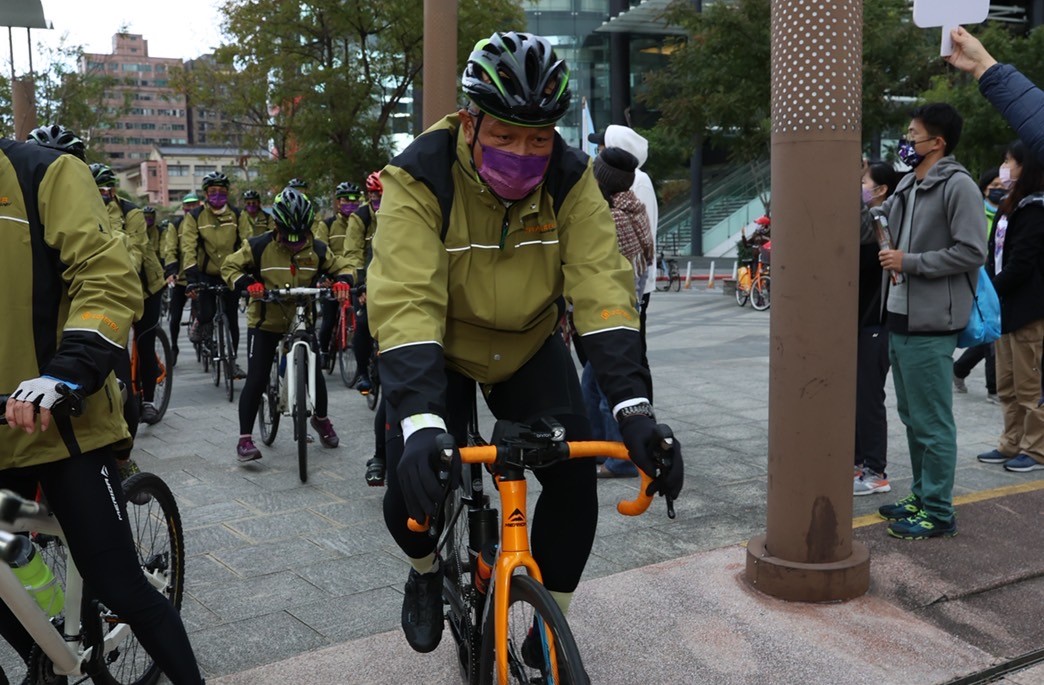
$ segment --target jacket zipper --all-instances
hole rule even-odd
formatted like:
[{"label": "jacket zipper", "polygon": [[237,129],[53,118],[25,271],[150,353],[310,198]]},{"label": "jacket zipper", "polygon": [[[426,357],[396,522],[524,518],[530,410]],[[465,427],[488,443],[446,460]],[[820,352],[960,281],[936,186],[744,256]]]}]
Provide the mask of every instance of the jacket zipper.
[{"label": "jacket zipper", "polygon": [[505,212],[502,224],[502,230],[499,245],[499,249],[502,250],[504,249],[507,235],[509,230],[510,221],[509,214],[510,210],[506,209]]}]

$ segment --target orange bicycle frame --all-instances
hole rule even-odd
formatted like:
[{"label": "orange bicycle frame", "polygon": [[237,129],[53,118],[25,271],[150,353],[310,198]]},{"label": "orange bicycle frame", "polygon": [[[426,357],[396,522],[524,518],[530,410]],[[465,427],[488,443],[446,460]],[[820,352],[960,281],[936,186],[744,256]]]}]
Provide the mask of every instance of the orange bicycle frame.
[{"label": "orange bicycle frame", "polygon": [[[506,479],[500,476],[496,477],[502,512],[501,522],[500,545],[495,564],[492,587],[499,588],[494,594],[494,646],[499,685],[507,685],[508,672],[508,614],[511,578],[517,568],[523,567],[531,578],[542,584],[542,576],[530,549],[528,533],[527,506],[527,483],[524,474],[519,478]],[[607,457],[629,459],[627,448],[620,442],[598,441],[567,442],[568,458]],[[645,493],[652,479],[640,470],[641,482],[638,495],[634,500],[625,500],[618,503],[617,510],[623,515],[634,516],[646,512],[654,497]],[[493,465],[497,460],[497,447],[493,445],[459,448],[462,463]],[[549,649],[552,671],[557,677],[558,669],[554,641],[549,627],[545,626],[545,638]],[[415,532],[427,531],[428,523],[420,524],[410,518],[408,528]]]}]

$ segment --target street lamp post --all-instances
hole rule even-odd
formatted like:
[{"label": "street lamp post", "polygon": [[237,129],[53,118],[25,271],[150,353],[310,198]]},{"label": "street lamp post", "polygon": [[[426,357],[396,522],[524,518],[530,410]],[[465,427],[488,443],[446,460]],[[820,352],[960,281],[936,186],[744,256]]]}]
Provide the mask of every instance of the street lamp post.
[{"label": "street lamp post", "polygon": [[852,490],[856,353],[861,110],[862,0],[835,0],[827,4],[805,0],[774,0],[772,8],[772,245],[767,532],[749,541],[745,577],[752,586],[772,596],[795,601],[836,601],[865,594],[869,584],[869,551],[852,535]]},{"label": "street lamp post", "polygon": [[443,117],[457,110],[457,82],[456,59],[458,0],[424,0],[423,85],[423,128],[426,129]]}]

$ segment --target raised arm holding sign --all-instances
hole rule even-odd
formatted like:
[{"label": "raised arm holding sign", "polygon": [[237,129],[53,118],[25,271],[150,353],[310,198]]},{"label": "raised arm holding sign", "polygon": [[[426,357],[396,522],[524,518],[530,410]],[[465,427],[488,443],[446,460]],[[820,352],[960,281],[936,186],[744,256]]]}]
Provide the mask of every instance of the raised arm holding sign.
[{"label": "raised arm holding sign", "polygon": [[915,25],[922,28],[942,27],[942,35],[940,55],[945,57],[953,53],[953,44],[951,38],[951,30],[963,24],[978,24],[986,20],[989,12],[989,0],[914,0],[913,17]]}]

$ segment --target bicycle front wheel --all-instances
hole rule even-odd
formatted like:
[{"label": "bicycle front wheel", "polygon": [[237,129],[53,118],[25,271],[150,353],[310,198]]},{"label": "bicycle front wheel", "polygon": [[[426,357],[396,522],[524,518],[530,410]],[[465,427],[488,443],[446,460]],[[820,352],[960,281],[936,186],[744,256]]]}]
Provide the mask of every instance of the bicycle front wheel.
[{"label": "bicycle front wheel", "polygon": [[749,298],[750,291],[741,287],[737,281],[735,293],[735,296],[738,306],[744,306]]},{"label": "bicycle front wheel", "polygon": [[209,328],[208,349],[210,359],[213,385],[219,388],[221,381],[222,361],[224,357],[223,342],[223,332],[220,328],[219,318],[215,317]]},{"label": "bicycle front wheel", "polygon": [[366,401],[369,409],[376,410],[379,402],[380,390],[380,383],[377,359],[377,350],[374,349],[368,365],[368,373],[371,384],[370,390],[366,397]]},{"label": "bicycle front wheel", "polygon": [[758,276],[751,285],[751,302],[752,306],[755,310],[762,311],[767,310],[770,306],[770,290],[771,278],[768,276]]},{"label": "bicycle front wheel", "polygon": [[354,333],[354,326],[350,325],[347,316],[342,315],[339,319],[338,328],[334,331],[337,342],[337,362],[341,379],[346,387],[351,388],[357,379],[358,373],[358,365],[352,348]]},{"label": "bicycle front wheel", "polygon": [[169,405],[172,390],[173,374],[173,353],[167,332],[160,327],[157,331],[156,340],[158,344],[156,351],[158,373],[153,402],[160,419],[163,418]]},{"label": "bicycle front wheel", "polygon": [[[507,631],[509,683],[520,685],[537,682],[570,683],[574,685],[588,685],[590,681],[583,667],[578,649],[564,615],[546,588],[528,575],[516,575],[511,578]],[[481,667],[482,683],[497,683],[493,620],[491,610],[483,630]],[[551,653],[558,671],[552,665]],[[550,632],[550,646],[547,640]]]},{"label": "bicycle front wheel", "polygon": [[679,273],[671,273],[671,279],[668,287],[676,292],[680,292],[681,286],[681,279]]},{"label": "bicycle front wheel", "polygon": [[234,388],[236,359],[235,358],[235,348],[233,344],[232,336],[227,318],[223,318],[222,326],[223,346],[223,351],[226,397],[230,403],[233,401],[235,392]]},{"label": "bicycle front wheel", "polygon": [[[142,570],[150,584],[170,601],[176,610],[180,610],[183,594],[185,565],[182,526],[178,509],[173,495],[164,481],[154,474],[142,472],[131,476],[123,485],[127,501],[126,512]],[[160,669],[119,616],[102,606],[102,631],[108,634],[122,628],[122,637],[106,651],[101,662],[104,670],[92,677],[92,681],[99,685],[150,685],[159,679]]]},{"label": "bicycle front wheel", "polygon": [[308,413],[307,402],[308,377],[308,358],[306,348],[301,345],[293,349],[297,387],[296,392],[294,414],[294,423],[298,449],[299,476],[302,483],[307,482],[307,458],[308,444],[307,417]]},{"label": "bicycle front wheel", "polygon": [[447,605],[446,619],[457,649],[458,661],[462,682],[468,685],[478,685],[480,678],[479,662],[481,642],[480,624],[485,597],[474,588],[472,573],[475,566],[475,551],[471,549],[470,505],[473,501],[470,482],[473,478],[481,478],[480,466],[466,465],[462,486],[454,489],[448,494],[442,512],[444,522],[436,550],[444,562],[443,595]]},{"label": "bicycle front wheel", "polygon": [[268,385],[261,397],[258,413],[258,421],[262,441],[266,445],[270,445],[274,442],[277,432],[281,415],[281,410],[279,406],[279,389],[280,377],[278,371],[279,358],[273,362]]}]

